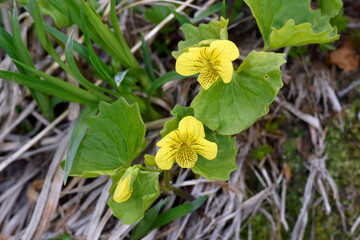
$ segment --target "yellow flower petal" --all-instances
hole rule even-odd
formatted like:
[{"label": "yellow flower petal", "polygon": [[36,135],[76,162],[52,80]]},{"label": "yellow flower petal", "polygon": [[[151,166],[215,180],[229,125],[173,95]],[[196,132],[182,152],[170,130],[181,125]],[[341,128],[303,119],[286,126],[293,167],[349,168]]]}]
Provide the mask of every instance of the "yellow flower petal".
[{"label": "yellow flower petal", "polygon": [[183,148],[178,151],[176,155],[176,161],[180,167],[185,168],[190,168],[194,166],[198,158],[196,151],[194,149],[187,147],[188,148]]},{"label": "yellow flower petal", "polygon": [[197,138],[198,137],[204,138],[205,136],[204,127],[202,123],[194,117],[190,116],[187,116],[183,118],[179,123],[178,129],[179,129],[181,139],[185,142],[189,142],[184,140],[190,140],[195,137]]},{"label": "yellow flower petal", "polygon": [[219,76],[219,75],[218,71],[213,68],[207,67],[202,69],[199,76],[197,80],[204,89],[207,90],[216,82]]},{"label": "yellow flower petal", "polygon": [[195,150],[197,154],[199,154],[205,158],[209,160],[213,160],[217,155],[218,147],[217,149],[217,144],[213,142],[211,142],[203,138],[198,138],[190,147]]},{"label": "yellow flower petal", "polygon": [[210,44],[210,48],[214,48],[218,50],[219,50],[220,54],[219,58],[223,59],[227,59],[231,61],[232,61],[236,60],[239,56],[239,51],[235,44],[231,41],[227,40],[215,40]]},{"label": "yellow flower petal", "polygon": [[203,67],[203,63],[200,58],[201,57],[200,52],[200,48],[191,48],[190,47],[189,52],[183,53],[177,59],[175,68],[177,73],[184,76],[190,76],[199,73],[202,67]]},{"label": "yellow flower petal", "polygon": [[173,166],[176,154],[180,150],[178,149],[167,147],[163,147],[161,148],[160,148],[155,156],[155,161],[158,167],[163,170],[168,170]]},{"label": "yellow flower petal", "polygon": [[229,83],[231,81],[233,74],[233,66],[231,61],[229,60],[222,60],[221,62],[220,60],[218,67],[217,65],[218,72],[220,75],[224,83]]},{"label": "yellow flower petal", "polygon": [[161,147],[171,147],[176,148],[180,147],[181,142],[180,135],[178,130],[174,130],[167,135],[156,144],[156,146]]},{"label": "yellow flower petal", "polygon": [[131,179],[129,174],[128,176],[123,179],[120,179],[120,180],[114,192],[113,196],[113,200],[118,203],[124,202],[128,200],[130,197],[133,191],[133,189],[130,185]]}]

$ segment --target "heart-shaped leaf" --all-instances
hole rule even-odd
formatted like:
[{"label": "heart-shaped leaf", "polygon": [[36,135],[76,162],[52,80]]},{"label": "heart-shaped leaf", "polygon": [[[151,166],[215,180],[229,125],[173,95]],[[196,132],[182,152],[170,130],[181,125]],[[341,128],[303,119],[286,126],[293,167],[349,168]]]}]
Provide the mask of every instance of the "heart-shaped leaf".
[{"label": "heart-shaped leaf", "polygon": [[198,95],[193,101],[191,105],[195,113],[195,118],[199,119],[204,124],[211,129],[225,135],[237,134],[247,128],[262,116],[268,113],[270,104],[275,98],[279,90],[283,85],[281,78],[280,65],[286,62],[284,59],[284,54],[275,53],[259,52],[252,51],[246,58],[234,75],[231,82],[226,84],[219,80],[208,90],[201,89]]},{"label": "heart-shaped leaf", "polygon": [[111,104],[103,102],[99,103],[99,113],[97,116],[88,118],[87,123],[89,129],[80,145],[76,155],[69,175],[83,177],[93,177],[101,175],[111,175],[122,166],[129,167],[132,160],[136,158],[146,147],[145,134],[146,128],[140,116],[139,107],[135,104],[129,105],[123,97]]},{"label": "heart-shaped leaf", "polygon": [[323,1],[319,1],[322,9],[312,10],[310,7],[310,0],[245,0],[251,9],[264,40],[264,50],[279,48],[289,46],[296,46],[314,43],[327,43],[338,39],[337,31],[336,27],[331,26],[329,18],[338,12],[342,5],[339,4],[339,0]]}]

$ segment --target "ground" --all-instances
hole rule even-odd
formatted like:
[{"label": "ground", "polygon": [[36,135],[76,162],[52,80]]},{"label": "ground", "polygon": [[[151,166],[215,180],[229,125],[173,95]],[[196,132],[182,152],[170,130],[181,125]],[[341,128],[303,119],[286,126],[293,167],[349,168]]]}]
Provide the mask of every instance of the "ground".
[{"label": "ground", "polygon": [[[209,195],[203,206],[196,211],[152,231],[145,239],[257,239],[360,239],[360,80],[359,64],[360,54],[360,2],[344,0],[344,11],[331,21],[338,28],[342,37],[336,42],[317,45],[310,45],[274,50],[286,54],[287,63],[281,67],[284,85],[270,108],[270,112],[246,130],[236,135],[236,145],[239,149],[235,159],[239,167],[232,174],[228,182],[208,180],[198,176],[190,170],[175,168],[171,177],[176,186],[180,187],[196,198]],[[108,199],[109,177],[102,177],[90,179],[70,178],[67,185],[63,186],[63,172],[60,167],[60,162],[65,159],[72,128],[81,108],[80,104],[64,102],[53,97],[55,120],[50,122],[42,114],[26,87],[0,79],[0,239],[129,239],[136,225],[124,225],[114,217],[106,204]],[[120,28],[137,58],[142,59],[143,53],[136,45],[140,40],[139,33],[143,32],[149,48],[155,72],[158,76],[174,69],[175,61],[170,52],[177,49],[177,43],[184,38],[175,19],[160,24],[168,13],[166,8],[155,8],[145,1],[134,5],[118,5]],[[261,51],[263,46],[261,35],[249,8],[240,1],[229,1],[228,13],[231,17],[229,27],[229,38],[240,48],[240,58],[234,62],[238,65],[251,50]],[[166,82],[162,87],[165,94],[153,98],[152,103],[165,119],[171,116],[169,111],[176,105],[188,106],[199,90],[199,86],[194,78]],[[26,43],[37,69],[74,83],[73,79],[52,63],[36,35],[30,15],[19,7],[22,38]],[[191,5],[182,10],[185,15],[195,16],[211,5],[218,8],[201,22],[217,19],[221,13],[221,2],[194,0]],[[155,154],[163,122],[147,123],[148,131],[146,138],[148,144],[147,153]],[[2,21],[0,25],[10,32],[8,11],[12,9],[12,1],[0,1]],[[98,79],[84,59],[76,55],[78,65],[84,75],[94,82]],[[159,197],[168,200],[163,211],[184,203],[184,198],[164,194]],[[4,51],[0,49],[1,69],[15,71],[14,65]],[[94,44],[97,55],[111,66],[111,57]],[[75,39],[80,40],[82,33],[77,27],[61,28],[68,36],[73,29]],[[58,51],[63,54],[62,45],[52,40]],[[45,21],[55,26],[54,21],[48,16],[44,16]],[[109,0],[100,1],[102,10],[106,8]],[[313,2],[312,7],[316,10],[317,4]]]}]

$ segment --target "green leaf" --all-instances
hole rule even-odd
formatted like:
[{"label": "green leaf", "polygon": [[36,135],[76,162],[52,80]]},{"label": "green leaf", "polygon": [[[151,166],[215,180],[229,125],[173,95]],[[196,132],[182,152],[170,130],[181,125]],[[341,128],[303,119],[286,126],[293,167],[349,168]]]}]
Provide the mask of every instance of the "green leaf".
[{"label": "green leaf", "polygon": [[156,166],[155,158],[156,157],[148,154],[145,154],[144,157],[144,162],[146,166],[151,168]]},{"label": "green leaf", "polygon": [[167,202],[166,200],[162,199],[154,206],[145,213],[144,217],[134,229],[133,232],[132,239],[139,239],[144,236],[152,230],[151,227],[151,226],[158,215],[159,212],[164,206]]},{"label": "green leaf", "polygon": [[172,71],[168,72],[156,79],[152,84],[148,92],[148,96],[149,100],[150,98],[158,88],[162,86],[164,84],[171,81],[180,79],[184,78],[188,78],[185,76],[180,75],[175,71]]},{"label": "green leaf", "polygon": [[232,138],[228,135],[224,135],[218,134],[213,131],[206,129],[206,139],[217,144],[218,148],[218,153],[215,159],[211,160],[208,160],[203,157],[199,155],[199,157],[194,167],[192,167],[192,171],[197,174],[201,175],[207,179],[213,180],[213,179],[226,181],[230,179],[230,173],[238,168],[238,166],[235,162],[235,157],[237,150],[235,147],[235,143],[236,139]]},{"label": "green leaf", "polygon": [[196,46],[200,41],[207,40],[216,39],[227,40],[228,36],[227,29],[228,21],[221,17],[219,21],[214,20],[207,24],[201,23],[198,28],[190,24],[184,24],[181,28],[185,36],[185,41],[180,41],[178,45],[179,51],[173,51],[172,54],[177,59],[181,54],[184,51],[189,47]]},{"label": "green leaf", "polygon": [[186,116],[194,116],[194,110],[190,107],[185,107],[178,105],[177,104],[171,112],[175,117],[171,120],[167,121],[164,125],[163,130],[160,131],[162,137],[164,137],[169,133],[174,130],[178,128],[178,123],[179,125],[180,120]]},{"label": "green leaf", "polygon": [[14,44],[13,37],[4,29],[0,26],[0,47],[12,58],[16,59],[17,57],[18,56],[14,53],[16,52]]},{"label": "green leaf", "polygon": [[168,8],[175,17],[178,22],[182,25],[187,23],[188,24],[192,24],[192,22],[185,16],[179,13],[175,10],[172,8],[170,7]]},{"label": "green leaf", "polygon": [[86,123],[86,119],[90,116],[91,116],[95,115],[98,110],[98,106],[96,105],[90,105],[83,109],[80,114],[72,131],[72,133],[69,145],[67,152],[64,168],[64,184],[66,184],[69,173],[74,159],[77,151],[81,142],[83,139],[88,129],[88,125]]},{"label": "green leaf", "polygon": [[[34,68],[28,66],[14,59],[12,60],[19,65],[24,68],[29,72],[45,79],[45,81],[43,80],[37,79],[36,82],[37,82],[41,85],[47,85],[47,83],[51,83],[52,84],[48,86],[56,86],[50,91],[46,91],[40,90],[40,91],[72,101],[73,100],[70,100],[72,96],[77,98],[78,97],[89,101],[93,103],[96,103],[100,101],[98,97],[88,92],[81,88],[79,88],[67,82],[47,74]],[[64,91],[66,92],[65,96],[63,97],[58,94],[65,92]],[[84,104],[90,104],[88,103],[76,101],[77,102]]]},{"label": "green leaf", "polygon": [[[211,160],[208,160],[199,155],[198,160],[195,165],[192,169],[193,172],[202,176],[208,179],[227,180],[229,179],[229,175],[232,171],[236,170],[238,166],[234,163],[237,150],[234,146],[235,142],[235,138],[228,136],[217,134],[213,131],[205,127],[206,139],[212,142],[215,142],[218,146],[218,153],[215,159]],[[161,136],[164,137],[169,133],[174,130],[178,128],[178,125],[181,119],[187,116],[194,116],[194,110],[190,107],[184,107],[177,104],[171,112],[175,116],[173,119],[166,122],[162,131],[161,132]]]},{"label": "green leaf", "polygon": [[280,89],[283,85],[281,78],[280,65],[286,62],[284,59],[284,54],[275,53],[259,52],[252,51],[245,59],[234,75],[231,82],[226,84],[219,80],[208,90],[201,88],[199,93],[190,105],[195,111],[195,117],[208,127],[221,133],[226,135],[237,134],[250,126],[259,118],[268,113],[270,105]]},{"label": "green leaf", "polygon": [[[64,44],[66,44],[68,40],[68,36],[55,28],[46,23],[44,23],[45,29],[56,39]],[[73,39],[74,49],[75,51],[88,62],[90,62],[89,55],[89,54],[85,46],[74,40]]]},{"label": "green leaf", "polygon": [[[129,68],[124,71],[121,71],[116,74],[113,80],[116,84],[118,88],[121,93],[132,93],[134,89],[134,84],[138,82],[139,82],[144,86],[146,86],[146,89],[149,89],[152,83],[148,77],[147,73],[145,69],[138,67],[134,67],[136,68]],[[146,81],[149,80],[149,82]]]},{"label": "green leaf", "polygon": [[222,11],[222,16],[225,20],[226,18],[223,14],[223,10],[224,5],[226,7],[226,3],[224,4],[225,0],[222,2],[224,3],[217,3],[205,9],[205,10],[201,12],[195,17],[191,20],[191,23],[195,23],[211,15],[220,11]]},{"label": "green leaf", "polygon": [[227,1],[223,0],[222,5],[222,17],[225,18],[226,18],[226,2]]},{"label": "green leaf", "polygon": [[46,240],[76,240],[72,238],[71,237],[70,235],[65,233],[66,234],[59,235],[58,237],[60,238],[50,238]]},{"label": "green leaf", "polygon": [[331,19],[331,21],[330,21],[332,25],[336,26],[339,32],[340,33],[346,30],[348,25],[349,21],[344,13],[343,7],[336,16]]},{"label": "green leaf", "polygon": [[90,5],[92,9],[96,11],[101,5],[97,0],[88,0],[89,4]]},{"label": "green leaf", "polygon": [[40,13],[40,11],[36,0],[30,0],[29,3],[29,11],[33,18],[36,32],[39,39],[41,43],[44,48],[49,54],[53,59],[53,60],[57,62],[63,70],[70,74],[70,70],[69,69],[64,62],[63,62],[50,41],[46,31],[44,22]]},{"label": "green leaf", "polygon": [[153,230],[171,222],[188,214],[195,211],[204,203],[208,196],[204,196],[189,202],[173,208],[159,215],[157,215],[164,203],[161,201],[153,208],[148,211],[145,215],[144,219],[135,227],[133,237],[134,240],[140,239],[149,233]]},{"label": "green leaf", "polygon": [[54,6],[51,0],[37,0],[37,3],[41,12],[46,15],[50,15],[54,20],[58,28],[62,28],[60,27],[65,26],[67,27],[71,25],[73,23],[72,22],[71,18],[65,15]]},{"label": "green leaf", "polygon": [[[92,95],[88,96],[84,94],[87,94],[87,92],[81,89],[77,90],[85,92],[82,95],[78,94],[74,94],[73,92],[60,88],[56,85],[52,83],[45,81],[41,80],[38,78],[23,74],[6,71],[0,71],[0,77],[9,81],[15,82],[17,83],[39,91],[65,99],[69,101],[76,102],[87,105],[90,104],[94,104],[98,102],[97,98],[92,98]],[[77,88],[73,85],[69,84],[75,88]]]},{"label": "green leaf", "polygon": [[305,46],[294,46],[296,47],[291,47],[288,54],[291,57],[297,59],[298,57],[303,55],[307,53],[308,52],[308,48]]},{"label": "green leaf", "polygon": [[110,94],[113,94],[113,91],[99,87],[93,84],[89,81],[82,75],[75,62],[73,55],[73,32],[71,32],[65,47],[65,54],[66,60],[70,69],[71,74],[79,83],[101,99],[108,102],[111,102],[112,100],[111,98],[99,92],[103,91]]},{"label": "green leaf", "polygon": [[321,10],[321,14],[329,16],[331,18],[335,17],[343,6],[343,4],[342,0],[319,0],[319,4],[318,6]]},{"label": "green leaf", "polygon": [[[245,0],[255,17],[264,41],[264,49],[266,50],[279,48],[289,46],[296,46],[314,43],[324,43],[333,41],[339,38],[336,27],[332,27],[329,22],[331,16],[324,15],[323,17],[320,9],[315,11],[310,8],[310,0]],[[332,13],[327,8],[326,13]]]},{"label": "green leaf", "polygon": [[[6,40],[9,47],[13,47],[14,53],[16,54],[15,58],[21,61],[27,65],[33,67],[34,65],[31,57],[29,52],[24,43],[21,36],[21,32],[18,17],[16,2],[14,0],[13,17],[9,12],[10,23],[11,21],[12,32],[13,36],[11,41],[11,36],[7,36],[4,32],[4,37]],[[49,121],[54,120],[54,113],[51,107],[50,100],[44,93],[34,90],[30,88],[30,92],[32,96],[35,100],[42,111]],[[19,71],[22,73],[32,75],[24,70],[23,68],[19,68]],[[19,67],[18,64],[15,66]],[[11,49],[6,49],[9,50]]]},{"label": "green leaf", "polygon": [[259,160],[261,160],[259,161],[263,160],[264,157],[268,154],[272,153],[274,150],[274,149],[265,144],[264,143],[261,147],[251,152],[249,156],[251,160],[252,159],[254,158]]},{"label": "green leaf", "polygon": [[171,13],[171,9],[165,6],[153,5],[151,6],[145,10],[144,15],[145,19],[155,24],[158,24],[163,20]]},{"label": "green leaf", "polygon": [[[109,67],[97,56],[92,46],[92,45],[88,32],[87,28],[86,23],[88,20],[82,8],[81,9],[81,25],[82,23],[81,29],[83,29],[83,32],[87,49],[87,50],[89,54],[89,61],[88,61],[93,67],[96,72],[115,89],[118,90],[117,86],[116,85],[113,80],[113,78],[111,75],[111,71]],[[77,41],[74,41],[74,50],[76,46]]]},{"label": "green leaf", "polygon": [[208,197],[209,196],[204,196],[189,202],[173,208],[159,215],[154,221],[151,227],[151,230],[158,228],[173,221],[186,215],[197,210],[205,201]]},{"label": "green leaf", "polygon": [[16,48],[16,53],[21,61],[30,66],[34,66],[33,63],[31,56],[24,43],[21,36],[21,31],[19,23],[17,9],[16,2],[14,1],[13,15],[12,17],[9,11],[9,16],[11,24],[13,37],[13,41],[14,45]]},{"label": "green leaf", "polygon": [[154,71],[152,64],[150,53],[145,40],[142,33],[141,34],[141,46],[143,53],[144,59],[145,69],[147,73],[147,74],[151,80],[152,81],[154,81],[156,77]]},{"label": "green leaf", "polygon": [[102,101],[99,105],[99,114],[95,117],[88,118],[87,122],[89,129],[80,145],[76,155],[69,176],[92,177],[102,175],[112,175],[121,167],[129,167],[131,163],[146,147],[145,135],[146,129],[144,124],[141,118],[139,109],[136,104],[130,105],[126,102],[124,98],[121,98],[110,105]]},{"label": "green leaf", "polygon": [[[116,59],[127,68],[134,67],[139,67],[139,64],[134,56],[131,52],[129,47],[119,30],[118,27],[115,28],[115,34],[111,32],[109,26],[103,23],[101,17],[97,13],[93,11],[89,4],[84,1],[79,1],[86,15],[88,20],[87,24],[91,25],[92,28],[101,40],[106,44],[108,48],[107,52]],[[111,19],[114,27],[116,26],[115,21],[117,21],[115,14],[111,14]],[[115,1],[113,0],[111,2],[111,6],[115,6]],[[112,13],[114,13],[114,7],[112,7]]]},{"label": "green leaf", "polygon": [[231,8],[231,13],[229,18],[230,20],[230,24],[234,23],[238,21],[243,18],[244,14],[244,10],[243,12],[242,9],[244,4],[244,0],[235,0],[233,4],[232,3],[230,10]]},{"label": "green leaf", "polygon": [[[53,5],[60,11],[65,15],[71,17],[75,24],[84,32],[86,31],[86,30],[82,28],[82,24],[81,13],[82,9],[84,11],[83,7],[81,5],[80,1],[70,0],[51,0]],[[100,47],[100,48],[107,52],[112,56],[113,52],[111,49],[102,39],[97,33],[96,29],[92,26],[90,21],[88,21],[87,24],[87,32],[93,41],[94,40]]]},{"label": "green leaf", "polygon": [[113,200],[113,195],[119,181],[124,173],[126,169],[121,169],[119,172],[111,176],[113,183],[109,191],[111,196],[108,202],[109,207],[111,208],[113,213],[117,218],[121,219],[123,224],[133,224],[140,220],[144,216],[144,212],[149,208],[152,202],[156,200],[160,193],[158,175],[159,177],[160,172],[152,172],[144,171],[140,170],[133,184],[133,191],[130,198],[126,202],[118,203]]}]

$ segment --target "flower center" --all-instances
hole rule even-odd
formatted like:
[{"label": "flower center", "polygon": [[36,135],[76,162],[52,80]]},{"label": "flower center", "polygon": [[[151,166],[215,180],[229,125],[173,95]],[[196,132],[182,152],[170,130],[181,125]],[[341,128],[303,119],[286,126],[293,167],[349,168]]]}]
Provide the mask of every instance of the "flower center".
[{"label": "flower center", "polygon": [[186,143],[183,142],[180,147],[183,148],[184,148],[188,147]]},{"label": "flower center", "polygon": [[197,160],[197,154],[195,151],[195,150],[188,146],[184,143],[183,144],[182,142],[181,147],[177,153],[175,159],[179,166],[183,168],[189,168],[195,165],[195,163]]}]

